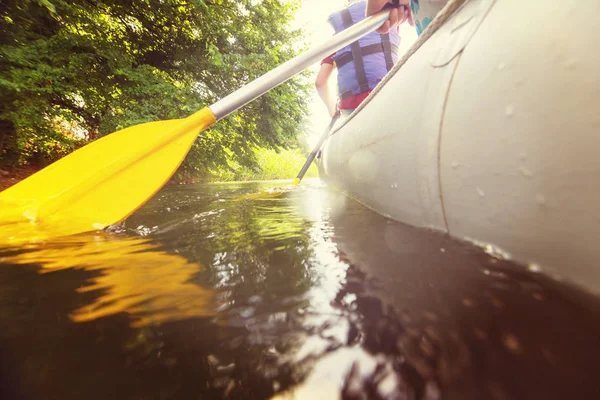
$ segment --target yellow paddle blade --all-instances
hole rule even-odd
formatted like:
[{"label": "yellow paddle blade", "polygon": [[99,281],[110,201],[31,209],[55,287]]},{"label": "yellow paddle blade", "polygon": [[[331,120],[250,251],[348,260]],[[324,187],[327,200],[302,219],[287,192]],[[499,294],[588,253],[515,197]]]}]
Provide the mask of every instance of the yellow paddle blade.
[{"label": "yellow paddle blade", "polygon": [[0,242],[36,239],[67,235],[100,229],[122,220],[139,208],[163,186],[178,168],[194,142],[199,132],[214,124],[216,120],[210,109],[206,108],[184,119],[153,122],[133,126],[113,133],[89,144],[6,190],[0,193]]}]

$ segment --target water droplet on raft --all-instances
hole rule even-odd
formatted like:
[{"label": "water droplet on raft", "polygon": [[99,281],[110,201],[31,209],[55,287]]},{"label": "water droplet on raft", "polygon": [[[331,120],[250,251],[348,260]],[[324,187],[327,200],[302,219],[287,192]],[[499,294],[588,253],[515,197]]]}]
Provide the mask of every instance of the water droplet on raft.
[{"label": "water droplet on raft", "polygon": [[546,205],[546,201],[547,203],[545,196],[541,194],[537,194],[536,197],[536,203],[541,206]]},{"label": "water droplet on raft", "polygon": [[482,189],[478,188],[476,190],[478,194],[480,197],[484,197],[485,196],[485,192]]},{"label": "water droplet on raft", "polygon": [[497,68],[500,72],[501,71],[505,68],[505,64],[504,63],[500,63]]},{"label": "water droplet on raft", "polygon": [[527,168],[523,166],[521,167],[520,167],[519,171],[521,174],[522,175],[526,177],[531,177],[533,175],[532,171]]},{"label": "water droplet on raft", "polygon": [[507,105],[505,109],[505,113],[507,117],[511,117],[514,113],[514,105],[510,104],[508,105]]}]

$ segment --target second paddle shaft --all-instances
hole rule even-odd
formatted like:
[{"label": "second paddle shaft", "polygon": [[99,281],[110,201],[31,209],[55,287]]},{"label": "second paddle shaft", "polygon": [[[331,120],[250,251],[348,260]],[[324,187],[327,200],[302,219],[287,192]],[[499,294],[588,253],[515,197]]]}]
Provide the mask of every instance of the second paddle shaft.
[{"label": "second paddle shaft", "polygon": [[329,135],[335,124],[341,115],[339,110],[337,110],[330,123],[325,131],[320,138],[318,142],[308,157],[300,171],[295,179],[294,178],[293,184],[296,185],[300,184],[301,181],[315,158],[320,150],[323,144]]}]

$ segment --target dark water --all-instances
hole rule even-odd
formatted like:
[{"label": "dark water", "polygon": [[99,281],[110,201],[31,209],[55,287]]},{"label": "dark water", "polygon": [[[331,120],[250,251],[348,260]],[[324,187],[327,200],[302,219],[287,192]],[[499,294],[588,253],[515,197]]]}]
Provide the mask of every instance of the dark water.
[{"label": "dark water", "polygon": [[168,187],[118,229],[108,233],[89,234],[17,249],[0,249],[0,399],[259,399],[296,394],[297,398],[488,399],[600,399],[600,300],[584,293],[441,235],[391,222],[313,181],[297,189],[275,188],[273,183]]}]

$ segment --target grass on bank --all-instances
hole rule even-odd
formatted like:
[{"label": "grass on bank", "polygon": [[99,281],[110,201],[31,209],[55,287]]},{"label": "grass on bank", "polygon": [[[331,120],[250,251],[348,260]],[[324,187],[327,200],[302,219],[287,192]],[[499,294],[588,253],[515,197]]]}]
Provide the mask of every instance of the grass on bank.
[{"label": "grass on bank", "polygon": [[[230,169],[222,168],[214,173],[209,180],[222,182],[229,181],[273,180],[278,179],[294,179],[297,175],[308,156],[298,149],[284,150],[277,151],[268,149],[258,149],[256,152],[259,168],[256,172],[247,167],[241,166],[236,162],[230,162]],[[316,165],[313,163],[304,177],[318,177],[318,171]]]},{"label": "grass on bank", "polygon": [[[198,176],[176,173],[171,182],[181,184],[197,182],[221,182],[287,179],[291,180],[295,178],[308,157],[299,149],[275,151],[276,150],[258,149],[256,153],[259,169],[254,171],[247,167],[241,166],[236,162],[230,161],[230,168],[222,168],[212,172],[211,176]],[[17,167],[0,169],[0,191],[5,189],[43,168],[43,166],[26,164]],[[304,178],[318,177],[318,170],[314,162],[307,172]]]}]

